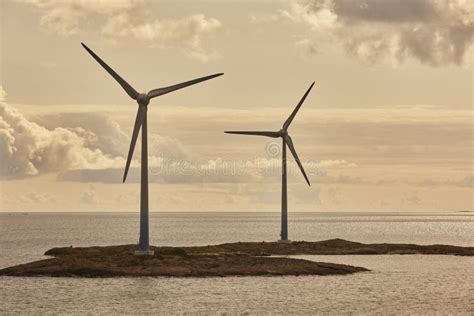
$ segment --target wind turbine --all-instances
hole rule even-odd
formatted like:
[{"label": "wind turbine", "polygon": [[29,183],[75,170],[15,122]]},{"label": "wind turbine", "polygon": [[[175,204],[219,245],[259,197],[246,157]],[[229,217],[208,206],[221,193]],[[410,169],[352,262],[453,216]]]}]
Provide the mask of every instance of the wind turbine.
[{"label": "wind turbine", "polygon": [[140,128],[142,129],[141,135],[142,137],[141,168],[140,221],[140,227],[139,250],[134,253],[137,255],[152,255],[153,253],[149,248],[149,218],[148,195],[148,161],[147,126],[147,107],[151,99],[191,85],[223,75],[223,73],[214,74],[166,87],[154,89],[146,93],[139,93],[110,67],[105,62],[83,43],[81,43],[86,50],[123,88],[128,95],[138,103],[138,109],[129,150],[123,178],[123,182],[125,182],[128,172]]},{"label": "wind turbine", "polygon": [[286,153],[286,145],[289,148],[303,175],[308,185],[310,186],[310,182],[306,174],[294,147],[292,140],[287,130],[310,91],[315,83],[313,82],[293,111],[284,123],[282,127],[279,131],[225,131],[225,133],[234,134],[249,135],[264,136],[274,138],[282,138],[282,184],[281,207],[281,237],[280,242],[289,242],[288,237],[287,191],[287,176]]}]

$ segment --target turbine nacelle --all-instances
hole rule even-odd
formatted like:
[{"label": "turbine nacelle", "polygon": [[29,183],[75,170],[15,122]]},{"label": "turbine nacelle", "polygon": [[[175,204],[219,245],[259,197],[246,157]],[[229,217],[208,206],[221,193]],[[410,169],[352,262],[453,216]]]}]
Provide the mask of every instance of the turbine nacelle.
[{"label": "turbine nacelle", "polygon": [[148,105],[150,101],[150,97],[146,94],[142,93],[138,95],[136,100],[139,105],[142,106],[146,106]]},{"label": "turbine nacelle", "polygon": [[283,137],[288,136],[288,131],[284,129],[280,129],[278,133],[279,133],[280,137]]}]

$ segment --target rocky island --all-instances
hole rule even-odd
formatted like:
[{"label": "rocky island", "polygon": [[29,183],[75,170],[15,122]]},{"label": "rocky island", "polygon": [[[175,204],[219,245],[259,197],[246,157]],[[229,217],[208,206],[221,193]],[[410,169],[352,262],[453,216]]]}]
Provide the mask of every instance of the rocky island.
[{"label": "rocky island", "polygon": [[137,245],[127,245],[96,247],[66,247],[49,249],[45,254],[51,258],[11,267],[0,270],[0,275],[17,276],[87,277],[107,277],[126,276],[130,277],[147,276],[190,277],[239,276],[323,275],[343,275],[366,271],[366,268],[339,264],[317,262],[294,258],[278,257],[286,255],[371,255],[394,254],[441,254],[474,256],[474,247],[463,247],[444,245],[376,244],[365,244],[338,239],[316,242],[294,242],[288,243],[266,242],[244,242],[230,243],[212,246],[184,247],[150,247],[155,253],[151,256],[134,256]]}]

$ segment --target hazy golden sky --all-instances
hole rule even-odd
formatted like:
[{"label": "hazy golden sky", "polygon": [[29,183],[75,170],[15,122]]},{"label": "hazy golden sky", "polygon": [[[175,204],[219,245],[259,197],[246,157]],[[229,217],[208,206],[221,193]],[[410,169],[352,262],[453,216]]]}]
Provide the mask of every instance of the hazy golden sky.
[{"label": "hazy golden sky", "polygon": [[128,182],[122,185],[121,180],[137,105],[79,44],[82,40],[140,92],[223,71],[225,76],[154,99],[149,106],[150,208],[157,211],[280,211],[280,156],[271,151],[280,145],[269,138],[224,135],[223,130],[278,130],[312,81],[317,82],[289,130],[313,185],[309,188],[294,164],[289,165],[289,211],[456,211],[473,209],[473,68],[474,1],[441,1],[421,0],[399,1],[354,0],[250,1],[175,1],[19,0],[1,2],[1,67],[0,142],[1,211],[137,211],[139,198],[138,145]]}]

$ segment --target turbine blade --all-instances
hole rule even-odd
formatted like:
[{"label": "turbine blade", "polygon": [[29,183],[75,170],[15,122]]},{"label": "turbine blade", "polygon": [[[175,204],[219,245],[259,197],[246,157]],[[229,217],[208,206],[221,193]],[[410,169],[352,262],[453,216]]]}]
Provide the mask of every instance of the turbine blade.
[{"label": "turbine blade", "polygon": [[311,186],[310,182],[306,174],[298,156],[294,147],[291,137],[289,135],[284,137],[285,142],[288,146],[301,171],[305,179],[309,186]]},{"label": "turbine blade", "polygon": [[302,98],[284,124],[283,127],[284,130],[287,130],[289,126],[299,110],[304,101],[315,83],[316,82],[313,82],[308,89]]},{"label": "turbine blade", "polygon": [[233,134],[250,135],[265,136],[275,138],[277,138],[281,136],[279,133],[280,132],[264,131],[225,131],[225,133]]},{"label": "turbine blade", "polygon": [[137,114],[132,136],[129,150],[126,164],[123,178],[123,182],[125,182],[128,172],[133,155],[134,150],[135,146],[142,123],[147,109],[146,107],[139,107]]},{"label": "turbine blade", "polygon": [[184,88],[188,86],[196,84],[200,82],[204,81],[223,75],[223,73],[217,73],[219,74],[215,74],[199,78],[181,83],[167,87],[159,88],[152,90],[148,92],[148,98],[152,98],[169,93],[176,90]]},{"label": "turbine blade", "polygon": [[92,57],[111,75],[122,87],[131,98],[136,100],[139,94],[134,88],[130,85],[121,77],[110,67],[98,56],[90,49],[83,43],[81,41],[81,44]]}]

